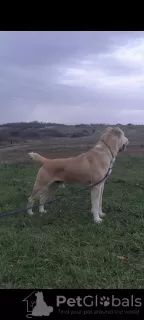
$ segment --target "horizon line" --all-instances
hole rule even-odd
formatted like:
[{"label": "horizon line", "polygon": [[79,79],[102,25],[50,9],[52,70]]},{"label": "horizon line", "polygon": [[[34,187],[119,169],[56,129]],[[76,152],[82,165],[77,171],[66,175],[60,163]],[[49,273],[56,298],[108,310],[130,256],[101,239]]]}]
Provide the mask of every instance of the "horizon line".
[{"label": "horizon line", "polygon": [[47,125],[46,124],[52,125],[56,125],[73,126],[78,126],[82,125],[91,126],[101,125],[114,126],[118,125],[125,126],[131,126],[129,125],[138,126],[143,126],[144,124],[144,123],[129,123],[125,124],[121,123],[105,123],[107,122],[103,123],[102,122],[92,123],[79,123],[71,124],[65,123],[49,122],[44,122],[36,120],[32,120],[34,121],[22,121],[10,122],[0,123],[0,126],[16,124],[29,124],[34,123]]}]

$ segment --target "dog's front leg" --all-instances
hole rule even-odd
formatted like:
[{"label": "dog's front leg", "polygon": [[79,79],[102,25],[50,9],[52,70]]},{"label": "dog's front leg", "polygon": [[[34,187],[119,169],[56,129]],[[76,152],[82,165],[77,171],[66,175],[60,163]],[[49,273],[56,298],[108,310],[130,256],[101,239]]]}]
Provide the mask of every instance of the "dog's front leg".
[{"label": "dog's front leg", "polygon": [[104,187],[104,183],[101,187],[100,197],[99,206],[99,215],[102,219],[105,215],[105,214],[106,213],[102,212],[102,202]]},{"label": "dog's front leg", "polygon": [[101,193],[101,187],[99,186],[95,186],[97,187],[93,187],[91,190],[91,203],[92,207],[91,210],[93,214],[94,221],[95,223],[99,223],[103,221],[100,217],[99,214],[100,197]]}]

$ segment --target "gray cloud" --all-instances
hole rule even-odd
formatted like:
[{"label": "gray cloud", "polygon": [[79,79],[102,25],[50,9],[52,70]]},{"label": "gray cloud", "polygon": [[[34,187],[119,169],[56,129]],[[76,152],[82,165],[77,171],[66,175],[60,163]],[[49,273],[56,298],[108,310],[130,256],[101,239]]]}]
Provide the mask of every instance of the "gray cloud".
[{"label": "gray cloud", "polygon": [[[1,44],[0,57],[0,93],[1,123],[17,121],[30,121],[35,120],[60,122],[65,123],[98,122],[120,122],[122,123],[133,122],[141,123],[144,112],[144,96],[143,92],[144,76],[143,60],[144,32],[50,32],[0,32],[0,39]],[[142,42],[137,55],[131,51],[137,49],[138,44],[134,44],[136,39]],[[123,52],[121,48],[128,50]]]}]

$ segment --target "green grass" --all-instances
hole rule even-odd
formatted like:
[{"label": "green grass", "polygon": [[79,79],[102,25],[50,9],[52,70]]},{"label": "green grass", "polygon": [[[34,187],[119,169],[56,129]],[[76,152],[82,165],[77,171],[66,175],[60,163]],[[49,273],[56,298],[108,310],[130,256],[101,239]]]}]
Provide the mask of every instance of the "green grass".
[{"label": "green grass", "polygon": [[[106,217],[101,225],[94,225],[90,209],[90,190],[84,191],[78,194],[75,186],[68,186],[64,189],[59,190],[57,194],[67,196],[62,201],[49,205],[48,212],[44,217],[40,217],[36,210],[35,216],[29,217],[26,213],[22,213],[11,216],[0,218],[0,287],[3,288],[144,288],[144,219],[143,215],[144,209],[144,161],[143,157],[127,157],[121,157],[117,159],[112,173],[106,184],[103,199],[103,211],[107,213]],[[37,167],[31,164],[19,164],[1,166],[0,171],[0,213],[6,213],[13,210],[25,207],[33,185],[37,171]],[[127,261],[120,260],[118,256],[126,256]]]}]

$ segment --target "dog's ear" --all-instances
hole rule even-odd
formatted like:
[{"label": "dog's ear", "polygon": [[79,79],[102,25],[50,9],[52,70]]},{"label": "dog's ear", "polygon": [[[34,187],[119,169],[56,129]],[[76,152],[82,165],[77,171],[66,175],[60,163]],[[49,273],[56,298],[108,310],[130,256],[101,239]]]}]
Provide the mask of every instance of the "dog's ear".
[{"label": "dog's ear", "polygon": [[110,126],[108,126],[107,128],[106,126],[105,132],[109,132],[113,130],[114,129]]},{"label": "dog's ear", "polygon": [[104,131],[103,130],[102,135],[105,135],[106,133],[106,135],[110,133],[111,131],[112,133],[113,128],[109,126],[107,127],[106,127]]},{"label": "dog's ear", "polygon": [[112,131],[116,136],[120,137],[125,134],[124,133],[119,127],[118,127],[114,127],[113,126]]}]

